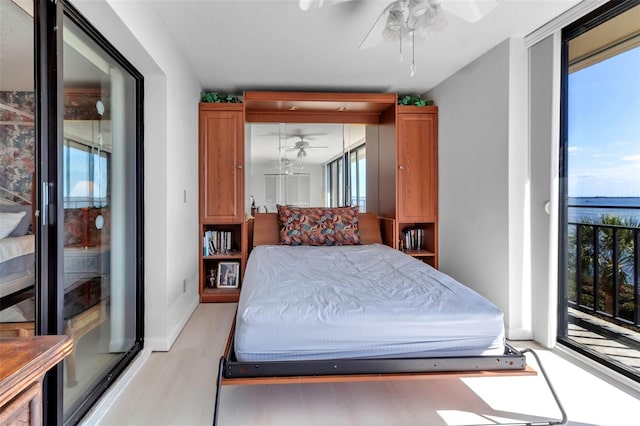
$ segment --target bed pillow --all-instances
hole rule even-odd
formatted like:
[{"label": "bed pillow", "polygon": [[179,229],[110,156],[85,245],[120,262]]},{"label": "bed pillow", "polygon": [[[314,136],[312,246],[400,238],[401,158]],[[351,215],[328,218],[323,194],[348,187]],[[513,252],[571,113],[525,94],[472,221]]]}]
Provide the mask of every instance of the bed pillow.
[{"label": "bed pillow", "polygon": [[23,212],[25,213],[18,224],[10,234],[9,236],[15,237],[25,235],[29,232],[29,229],[31,225],[32,217],[32,207],[29,205],[18,205],[0,204],[0,212],[5,213],[18,213]]},{"label": "bed pillow", "polygon": [[8,236],[13,232],[16,227],[20,224],[21,220],[26,213],[24,212],[13,213],[11,212],[0,212],[0,239],[6,238]]},{"label": "bed pillow", "polygon": [[284,206],[278,205],[278,218],[280,226],[280,244],[297,246],[298,245],[326,246],[341,245],[357,245],[361,244],[358,227],[358,207],[324,208],[308,208]]}]

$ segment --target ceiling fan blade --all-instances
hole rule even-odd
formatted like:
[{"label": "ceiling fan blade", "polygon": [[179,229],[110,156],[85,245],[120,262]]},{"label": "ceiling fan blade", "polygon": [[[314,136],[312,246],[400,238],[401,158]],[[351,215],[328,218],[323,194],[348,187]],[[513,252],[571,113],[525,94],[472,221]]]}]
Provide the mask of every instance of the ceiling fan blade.
[{"label": "ceiling fan blade", "polygon": [[329,146],[309,146],[305,148],[316,149],[320,149],[329,148]]},{"label": "ceiling fan blade", "polygon": [[300,141],[304,141],[313,140],[315,136],[323,136],[328,134],[326,133],[308,133],[306,134],[292,134],[288,136],[286,136],[286,139],[297,139]]},{"label": "ceiling fan blade", "polygon": [[462,1],[458,0],[442,0],[440,6],[446,11],[468,22],[475,23],[482,19],[494,9],[498,5],[498,0],[466,0]]},{"label": "ceiling fan blade", "polygon": [[409,21],[413,22],[414,29],[418,38],[427,39],[429,35],[437,33],[445,29],[448,25],[446,14],[441,7],[442,2],[439,0],[428,0],[427,2],[421,1],[421,5],[426,3],[425,9],[417,8],[416,12],[420,11],[420,14],[411,16]]},{"label": "ceiling fan blade", "polygon": [[399,5],[399,1],[395,1],[390,4],[386,6],[377,19],[358,48],[363,49],[374,47],[380,44],[385,41],[383,33],[387,25],[387,21],[389,17],[389,11],[393,9],[395,10]]},{"label": "ceiling fan blade", "polygon": [[299,0],[299,6],[302,11],[308,11],[308,10],[322,7],[324,5],[330,5],[345,2],[351,0]]}]

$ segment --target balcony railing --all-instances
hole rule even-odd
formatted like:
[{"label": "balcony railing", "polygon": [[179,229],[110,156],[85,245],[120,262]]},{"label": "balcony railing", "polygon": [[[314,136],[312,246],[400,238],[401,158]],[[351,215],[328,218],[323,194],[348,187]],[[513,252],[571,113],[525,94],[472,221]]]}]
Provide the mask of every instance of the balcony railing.
[{"label": "balcony railing", "polygon": [[627,220],[608,212],[599,220],[583,220],[579,222],[568,222],[568,302],[570,307],[640,332],[640,228],[636,220]]}]

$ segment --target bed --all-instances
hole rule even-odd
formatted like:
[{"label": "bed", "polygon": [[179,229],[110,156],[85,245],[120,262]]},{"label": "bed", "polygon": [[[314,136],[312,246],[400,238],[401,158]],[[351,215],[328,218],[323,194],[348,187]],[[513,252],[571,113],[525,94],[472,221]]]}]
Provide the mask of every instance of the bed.
[{"label": "bed", "polygon": [[[529,349],[519,351],[505,343],[502,312],[487,300],[460,283],[420,261],[381,244],[378,218],[374,215],[355,212],[358,240],[332,246],[306,245],[310,240],[295,241],[300,229],[291,230],[290,221],[280,213],[257,213],[254,218],[253,249],[248,260],[238,307],[224,353],[219,362],[214,420],[217,425],[222,386],[324,382],[402,380],[453,377],[536,375],[536,371],[527,365],[525,353],[533,354],[563,418],[535,424],[547,425],[566,424],[566,414],[536,354]],[[317,227],[317,220],[305,229]]]},{"label": "bed", "polygon": [[32,207],[29,200],[5,188],[0,187],[0,319],[0,336],[26,336],[33,335],[33,305],[35,274],[35,238],[31,230],[33,215]]}]

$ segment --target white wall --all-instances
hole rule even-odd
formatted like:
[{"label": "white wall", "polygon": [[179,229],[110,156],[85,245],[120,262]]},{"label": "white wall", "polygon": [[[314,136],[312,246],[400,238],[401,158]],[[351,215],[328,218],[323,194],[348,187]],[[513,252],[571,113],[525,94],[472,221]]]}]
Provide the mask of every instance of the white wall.
[{"label": "white wall", "polygon": [[[557,305],[558,279],[558,173],[559,161],[558,157],[559,143],[559,88],[560,68],[558,60],[559,56],[559,32],[533,45],[530,50],[531,74],[530,80],[531,92],[531,225],[532,233],[531,250],[536,256],[532,256],[533,314],[533,338],[549,348],[555,344],[558,309]],[[544,209],[548,202],[550,216]]]},{"label": "white wall", "polygon": [[[77,0],[72,3],[145,77],[144,118],[145,266],[145,346],[152,350],[168,350],[171,346],[198,303],[198,195],[198,104],[201,86],[171,38],[167,35],[164,23],[153,9],[139,2],[127,2],[103,0]],[[186,281],[186,291],[182,290]]]},{"label": "white wall", "polygon": [[529,279],[527,275],[526,243],[527,239],[526,213],[528,178],[528,154],[526,116],[527,107],[526,90],[526,50],[521,38],[503,42],[437,86],[427,94],[439,108],[439,239],[440,269],[482,294],[503,310],[508,337],[512,339],[530,338],[531,332]]}]

